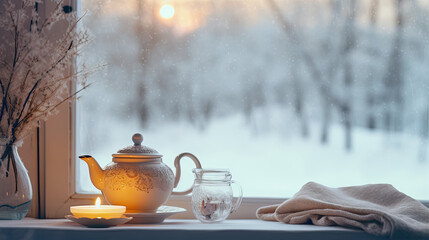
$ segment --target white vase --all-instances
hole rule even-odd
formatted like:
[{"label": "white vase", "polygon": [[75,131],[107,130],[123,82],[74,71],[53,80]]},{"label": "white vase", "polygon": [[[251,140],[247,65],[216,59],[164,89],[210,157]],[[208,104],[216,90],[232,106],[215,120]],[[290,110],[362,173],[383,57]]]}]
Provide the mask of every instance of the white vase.
[{"label": "white vase", "polygon": [[30,208],[32,197],[32,188],[28,172],[21,160],[18,154],[16,145],[9,145],[0,143],[0,195],[0,219],[8,219],[19,220],[25,217]]}]

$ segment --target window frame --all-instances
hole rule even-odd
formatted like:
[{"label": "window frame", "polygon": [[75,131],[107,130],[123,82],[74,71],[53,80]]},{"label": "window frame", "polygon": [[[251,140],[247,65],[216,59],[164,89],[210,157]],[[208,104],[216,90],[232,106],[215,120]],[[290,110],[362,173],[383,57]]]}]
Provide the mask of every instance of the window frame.
[{"label": "window frame", "polygon": [[[62,218],[69,213],[70,206],[93,204],[96,197],[102,197],[102,194],[78,193],[76,190],[76,117],[76,102],[72,101],[60,105],[58,114],[50,117],[47,121],[41,123],[39,127],[38,142],[39,142],[40,172],[41,179],[39,184],[40,198],[40,206],[41,218]],[[232,214],[229,218],[238,219],[252,219],[256,218],[256,210],[260,207],[280,203],[286,200],[281,198],[244,198],[238,211]],[[187,212],[175,215],[174,218],[181,218],[185,219],[194,218],[192,214],[190,195],[185,196],[171,196],[166,205],[176,206],[186,208]],[[52,8],[52,3],[45,1],[41,10],[41,16]],[[63,1],[79,11],[79,0],[67,0]],[[429,207],[429,201],[420,201],[427,207]],[[70,86],[71,90],[75,89],[75,86]],[[75,66],[71,66],[71,72]]]}]

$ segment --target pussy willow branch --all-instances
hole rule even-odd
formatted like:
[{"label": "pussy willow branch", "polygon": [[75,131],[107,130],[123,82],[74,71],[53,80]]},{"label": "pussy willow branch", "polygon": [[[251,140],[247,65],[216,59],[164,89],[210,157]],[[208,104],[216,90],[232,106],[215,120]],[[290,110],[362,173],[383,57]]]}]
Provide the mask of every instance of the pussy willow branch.
[{"label": "pussy willow branch", "polygon": [[[43,74],[42,77],[38,79],[31,89],[29,93],[28,93],[21,109],[20,113],[18,117],[13,124],[12,129],[12,139],[15,140],[15,131],[20,124],[22,123],[21,118],[24,111],[30,98],[33,94],[39,85],[39,84],[43,79]],[[73,41],[71,41],[68,47],[64,53],[62,55],[55,63],[55,64],[50,67],[44,74],[48,74],[60,64],[67,57],[70,50],[72,49],[73,45]],[[77,25],[73,25],[72,27],[73,27]],[[46,98],[49,99],[49,98],[50,97]]]},{"label": "pussy willow branch", "polygon": [[[17,119],[15,125],[18,123],[25,109],[27,103],[30,97],[36,89],[41,81],[43,80],[43,76],[37,80],[28,94],[24,102],[23,106]],[[67,56],[68,52],[72,49],[73,43],[73,41],[71,41],[69,46],[68,48],[61,57],[61,58],[57,60],[55,64],[48,69],[45,73],[45,74],[49,74],[52,70],[56,68],[56,66],[62,62]]]},{"label": "pussy willow branch", "polygon": [[[82,88],[73,93],[65,94],[68,84],[79,81],[75,78],[83,74],[82,83],[91,70],[85,67],[80,72],[66,73],[68,65],[72,63],[74,57],[80,55],[81,47],[89,41],[89,35],[84,31],[76,31],[78,23],[82,20],[83,16],[77,18],[70,18],[62,13],[62,1],[56,1],[55,10],[43,21],[39,21],[38,11],[34,10],[28,16],[24,12],[35,6],[32,1],[13,7],[5,3],[6,14],[2,19],[7,25],[0,26],[5,28],[12,40],[9,46],[11,55],[9,60],[1,59],[0,63],[2,74],[0,81],[1,106],[0,113],[1,135],[7,135],[9,144],[13,144],[18,139],[23,137],[33,125],[34,121],[47,117],[56,108],[61,104],[73,98],[92,84],[83,84]],[[66,29],[64,34],[55,41],[50,41],[49,35],[53,26],[64,19],[69,19],[70,24]],[[24,27],[30,19],[30,29]],[[40,27],[33,25],[37,22],[42,22]]]},{"label": "pussy willow branch", "polygon": [[0,81],[1,91],[2,89],[2,94],[4,94],[4,89],[5,91],[3,83]]},{"label": "pussy willow branch", "polygon": [[[17,128],[30,119],[37,119],[41,117],[47,113],[45,112],[49,112],[56,108],[63,103],[73,98],[82,91],[92,85],[92,83],[90,83],[85,85],[80,89],[64,99],[54,105],[50,107],[46,110],[37,110],[44,104],[42,103],[41,103],[35,106],[30,110],[26,111],[28,112],[20,121],[17,125]],[[58,81],[69,79],[73,77],[79,77],[82,75],[87,75],[99,70],[100,69],[104,67],[105,66],[100,66],[95,68],[87,70],[83,70],[76,73],[72,76],[67,76],[61,79],[58,79]],[[40,114],[34,116],[32,115],[37,112],[40,112]],[[55,89],[51,94],[55,94]],[[52,96],[48,96],[48,98],[50,97]]]},{"label": "pussy willow branch", "polygon": [[[17,59],[18,61],[18,53],[19,47],[18,42],[19,34],[18,27],[20,15],[18,10],[17,18],[15,24],[12,12],[9,12],[9,17],[10,15],[11,20],[14,24],[14,53],[12,67],[9,78],[9,82],[8,83],[5,91],[3,95],[2,105],[0,113],[0,123],[3,118],[5,109],[7,111],[8,111],[7,102],[7,100],[9,88],[12,82],[15,70]],[[9,120],[8,118],[8,123],[10,123]]]},{"label": "pussy willow branch", "polygon": [[50,25],[55,23],[55,21],[53,21],[55,14],[59,11],[61,11],[61,5],[62,7],[63,0],[59,1],[58,0],[56,7],[55,5],[53,13],[50,16],[49,18],[45,19],[45,20],[42,24],[40,28],[41,29],[43,29],[50,26]]},{"label": "pussy willow branch", "polygon": [[[25,7],[22,3],[21,9],[17,11],[17,17],[18,18],[14,19],[12,11],[9,11],[9,15],[12,23],[13,23],[14,35],[14,51],[12,67],[7,85],[5,91],[4,88],[3,83],[1,84],[3,96],[2,105],[0,112],[0,123],[3,118],[5,111],[9,113],[8,124],[10,124],[10,118],[12,113],[9,112],[8,104],[10,102],[10,98],[8,98],[9,89],[14,77],[16,66],[25,61],[19,61],[21,56],[19,41],[20,36],[19,27],[19,23],[21,15],[21,10]],[[59,11],[61,4],[64,1],[59,1],[56,6],[53,14],[49,18],[45,20],[40,30],[41,32],[46,27],[54,23],[54,16],[57,11]],[[57,61],[57,63],[46,72],[48,73],[58,65],[66,56],[72,45],[71,41],[69,48],[61,59]],[[30,48],[24,55],[24,59],[34,49]],[[35,84],[29,94],[30,96],[36,87],[37,87],[39,80]],[[67,35],[69,37],[70,31],[74,30],[76,25],[72,25],[74,26],[68,31]],[[24,107],[20,110],[22,111],[25,107],[29,96],[28,95],[24,103]],[[48,43],[48,39],[44,43],[44,45]]]},{"label": "pussy willow branch", "polygon": [[92,83],[89,84],[84,86],[80,89],[69,96],[56,104],[50,107],[45,111],[40,111],[43,112],[39,114],[34,116],[30,116],[33,114],[31,113],[27,115],[21,120],[20,124],[24,122],[29,120],[32,117],[34,119],[40,118],[46,114],[45,112],[49,112],[56,108],[63,103],[72,99],[78,95],[79,93],[92,85]]},{"label": "pussy willow branch", "polygon": [[20,88],[21,90],[22,91],[23,91],[27,81],[29,75],[31,71],[32,70],[28,69],[24,78],[23,83]]},{"label": "pussy willow branch", "polygon": [[[15,122],[13,126],[13,130],[15,129],[20,121],[22,115],[25,109],[27,103],[30,97],[33,93],[37,87],[39,83],[41,80],[40,78],[34,85],[31,90],[27,96],[25,100],[22,108],[18,117]],[[12,131],[12,135],[13,133],[15,131]]]}]

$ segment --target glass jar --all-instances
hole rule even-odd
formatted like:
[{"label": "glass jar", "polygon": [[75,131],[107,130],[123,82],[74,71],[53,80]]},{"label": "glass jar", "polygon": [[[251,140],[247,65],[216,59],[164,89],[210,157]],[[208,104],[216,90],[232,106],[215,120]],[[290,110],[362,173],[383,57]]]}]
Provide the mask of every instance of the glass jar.
[{"label": "glass jar", "polygon": [[[240,185],[231,180],[232,176],[229,169],[207,169],[197,168],[192,170],[195,175],[194,185],[192,193],[192,209],[194,214],[197,219],[204,223],[210,223],[224,221],[229,215],[229,214],[237,210],[241,203],[242,197],[242,190]],[[238,193],[237,197],[234,201],[234,196],[232,187],[233,184],[237,185]]]}]

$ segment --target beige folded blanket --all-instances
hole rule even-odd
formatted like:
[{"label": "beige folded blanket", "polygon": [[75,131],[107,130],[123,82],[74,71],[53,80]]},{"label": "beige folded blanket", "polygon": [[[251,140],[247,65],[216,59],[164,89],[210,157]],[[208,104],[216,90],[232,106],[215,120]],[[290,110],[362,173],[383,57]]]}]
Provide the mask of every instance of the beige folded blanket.
[{"label": "beige folded blanket", "polygon": [[416,238],[429,239],[429,209],[419,202],[395,189],[394,187],[388,184],[374,184],[359,186],[336,188],[330,188],[313,182],[309,182],[303,186],[301,190],[290,199],[281,204],[258,208],[257,213],[257,217],[262,220],[275,221],[279,221],[291,224],[298,224],[311,223],[317,225],[337,225],[347,227],[359,228],[373,235],[382,236],[393,238],[404,238],[409,239]]}]

